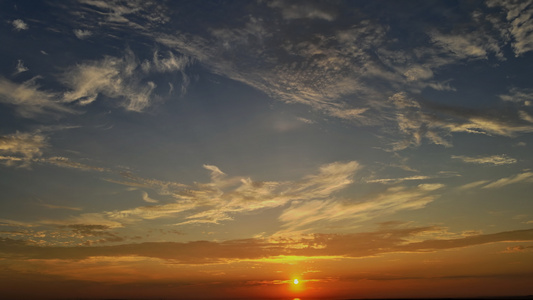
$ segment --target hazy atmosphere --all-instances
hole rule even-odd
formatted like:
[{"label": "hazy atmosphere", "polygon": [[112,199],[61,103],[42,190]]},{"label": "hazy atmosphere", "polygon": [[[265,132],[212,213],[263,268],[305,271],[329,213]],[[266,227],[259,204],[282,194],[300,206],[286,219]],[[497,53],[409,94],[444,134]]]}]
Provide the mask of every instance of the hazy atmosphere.
[{"label": "hazy atmosphere", "polygon": [[93,0],[63,1],[5,1],[0,6],[0,293],[10,298],[302,298],[471,297],[472,296],[533,295],[533,1],[115,1]]}]

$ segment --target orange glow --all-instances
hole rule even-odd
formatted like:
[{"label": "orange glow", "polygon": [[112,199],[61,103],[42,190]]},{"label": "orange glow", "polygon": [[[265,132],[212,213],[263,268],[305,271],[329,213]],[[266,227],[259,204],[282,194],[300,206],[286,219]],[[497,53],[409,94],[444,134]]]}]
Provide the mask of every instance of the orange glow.
[{"label": "orange glow", "polygon": [[293,296],[294,298],[295,296],[300,297],[304,295],[302,294],[305,290],[304,282],[300,279],[295,277],[289,281],[289,289]]}]

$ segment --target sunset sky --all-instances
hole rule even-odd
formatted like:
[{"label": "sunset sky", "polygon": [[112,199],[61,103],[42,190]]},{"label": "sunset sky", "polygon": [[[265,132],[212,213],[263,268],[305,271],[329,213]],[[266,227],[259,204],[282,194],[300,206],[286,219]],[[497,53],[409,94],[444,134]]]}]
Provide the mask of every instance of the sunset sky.
[{"label": "sunset sky", "polygon": [[67,1],[8,1],[0,1],[0,293],[10,298],[300,298],[468,297],[533,294],[533,0],[445,1],[126,1],[89,0]]}]

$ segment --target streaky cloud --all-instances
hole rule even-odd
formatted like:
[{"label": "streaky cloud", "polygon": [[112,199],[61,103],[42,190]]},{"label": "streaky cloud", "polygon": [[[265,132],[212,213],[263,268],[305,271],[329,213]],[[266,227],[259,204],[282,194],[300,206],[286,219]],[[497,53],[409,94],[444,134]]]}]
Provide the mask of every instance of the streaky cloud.
[{"label": "streaky cloud", "polygon": [[466,163],[481,164],[504,165],[513,164],[517,163],[517,160],[513,158],[509,157],[505,155],[499,155],[485,156],[473,157],[458,155],[452,155],[451,158],[454,159],[458,159]]},{"label": "streaky cloud", "polygon": [[0,102],[8,105],[14,107],[15,111],[21,116],[25,118],[37,118],[39,115],[65,113],[75,113],[75,111],[62,103],[59,94],[54,92],[42,90],[36,82],[39,77],[35,77],[22,83],[17,83],[0,76]]},{"label": "streaky cloud", "polygon": [[[25,259],[64,260],[74,260],[87,259],[93,257],[114,257],[135,256],[157,258],[180,264],[224,264],[242,261],[251,261],[285,256],[318,257],[337,257],[354,258],[374,256],[389,253],[402,252],[419,253],[450,249],[462,248],[493,243],[502,243],[522,241],[533,241],[533,230],[529,229],[500,232],[488,234],[476,234],[464,237],[455,238],[427,239],[420,241],[409,241],[412,239],[434,231],[439,228],[430,226],[399,229],[384,229],[372,232],[365,232],[350,234],[315,234],[305,235],[295,239],[252,239],[230,240],[221,242],[199,241],[193,241],[184,243],[174,242],[151,242],[105,246],[78,246],[72,247],[36,246],[22,240],[7,238],[0,238],[1,257],[10,257],[16,255]],[[107,236],[106,227],[78,225],[69,227],[86,236]]]},{"label": "streaky cloud", "polygon": [[517,183],[523,183],[521,182],[532,183],[533,181],[533,172],[523,172],[525,173],[518,174],[514,176],[506,177],[495,181],[488,184],[483,187],[485,189],[496,188],[500,188],[509,185]]},{"label": "streaky cloud", "polygon": [[110,171],[110,169],[106,168],[93,166],[76,162],[73,161],[68,158],[55,156],[56,157],[43,158],[38,161],[54,165],[61,167],[77,169],[85,171],[111,172]]},{"label": "streaky cloud", "polygon": [[392,214],[402,210],[406,210],[421,209],[439,196],[433,192],[444,187],[444,184],[421,184],[411,188],[399,186],[389,188],[383,192],[376,195],[371,195],[361,199],[347,199],[339,200],[335,199],[319,200],[314,200],[302,202],[295,202],[289,207],[283,211],[279,218],[285,228],[277,234],[283,235],[290,234],[294,231],[315,231],[327,224],[337,223],[341,221],[347,222],[351,225],[366,221],[379,216]]}]

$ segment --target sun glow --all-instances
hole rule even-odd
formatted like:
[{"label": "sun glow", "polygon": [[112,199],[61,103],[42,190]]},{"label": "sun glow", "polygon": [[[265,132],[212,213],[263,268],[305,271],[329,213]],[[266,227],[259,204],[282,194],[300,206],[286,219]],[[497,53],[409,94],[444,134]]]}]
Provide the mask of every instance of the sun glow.
[{"label": "sun glow", "polygon": [[299,284],[299,280],[298,279],[294,279],[293,282],[296,286],[297,285]]}]

